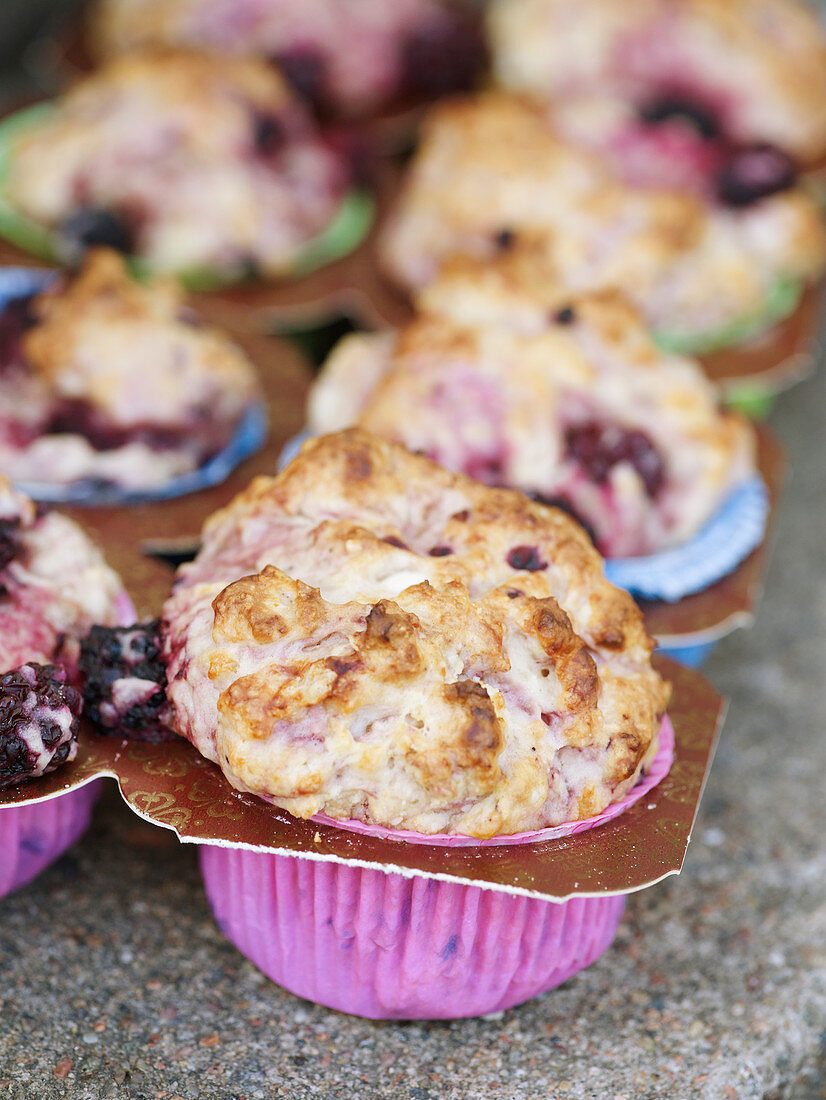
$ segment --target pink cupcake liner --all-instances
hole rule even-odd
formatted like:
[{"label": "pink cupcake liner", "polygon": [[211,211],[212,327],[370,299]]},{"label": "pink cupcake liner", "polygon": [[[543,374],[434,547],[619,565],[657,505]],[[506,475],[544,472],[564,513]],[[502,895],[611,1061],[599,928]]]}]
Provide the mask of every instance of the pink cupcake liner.
[{"label": "pink cupcake liner", "polygon": [[103,781],[97,780],[47,801],[0,807],[0,898],[31,881],[81,837],[89,826],[94,805],[101,792]]},{"label": "pink cupcake liner", "polygon": [[512,1007],[555,987],[595,961],[611,944],[624,907],[624,896],[580,897],[554,902],[439,880],[242,849],[202,846],[201,867],[210,904],[222,932],[267,976],[297,995],[339,1011],[375,1019],[447,1019],[482,1015]]},{"label": "pink cupcake liner", "polygon": [[[489,888],[265,852],[205,845],[201,849],[201,868],[209,900],[219,926],[230,941],[271,979],[301,997],[350,1014],[379,1019],[446,1019],[483,1015],[511,1007],[554,988],[593,962],[611,945],[624,907],[624,895],[577,897],[555,902]],[[593,818],[544,830],[481,841],[466,836],[427,835],[317,817],[312,819],[371,836],[446,846],[533,842],[571,835],[600,825],[628,809],[666,776],[674,757],[674,731],[667,716],[662,723],[658,750],[646,774],[626,797]]]}]

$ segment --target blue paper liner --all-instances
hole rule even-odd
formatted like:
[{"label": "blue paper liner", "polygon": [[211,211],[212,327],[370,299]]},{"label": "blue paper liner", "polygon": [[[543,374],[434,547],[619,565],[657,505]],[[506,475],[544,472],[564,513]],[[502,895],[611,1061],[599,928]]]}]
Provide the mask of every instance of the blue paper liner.
[{"label": "blue paper liner", "polygon": [[638,596],[672,602],[702,590],[729,574],[762,542],[769,514],[769,501],[766,487],[759,475],[754,475],[734,489],[716,514],[696,536],[675,548],[643,557],[605,560],[605,575],[612,583]]},{"label": "blue paper liner", "polygon": [[[220,484],[244,460],[262,447],[267,437],[267,414],[265,404],[258,402],[247,408],[230,442],[199,469],[180,475],[161,485],[144,489],[128,490],[85,482],[63,485],[48,483],[16,481],[16,487],[34,500],[44,503],[102,505],[164,500],[184,495]],[[0,313],[13,300],[42,291],[56,276],[55,271],[18,267],[0,268]]]},{"label": "blue paper liner", "polygon": [[[733,490],[718,512],[695,537],[675,548],[642,557],[609,559],[605,560],[605,576],[615,585],[641,597],[672,602],[701,591],[730,573],[762,542],[769,514],[768,492],[761,478],[755,474]],[[287,441],[279,456],[277,467],[280,472],[298,453],[302,445],[313,433],[302,431]]]},{"label": "blue paper liner", "polygon": [[655,653],[664,655],[684,666],[693,669],[700,669],[718,645],[719,639],[710,641],[684,645],[667,643],[658,645]]},{"label": "blue paper liner", "polygon": [[90,505],[115,505],[166,500],[215,486],[223,482],[242,461],[259,450],[267,437],[267,413],[263,403],[256,403],[246,410],[233,437],[227,445],[200,468],[174,478],[157,487],[135,490],[125,490],[114,486],[110,488],[83,481],[66,485],[54,485],[47,483],[16,481],[14,486],[34,500],[42,503]]},{"label": "blue paper liner", "polygon": [[1,267],[0,272],[0,311],[4,310],[9,303],[16,299],[40,292],[57,277],[58,273],[52,270],[21,267]]}]

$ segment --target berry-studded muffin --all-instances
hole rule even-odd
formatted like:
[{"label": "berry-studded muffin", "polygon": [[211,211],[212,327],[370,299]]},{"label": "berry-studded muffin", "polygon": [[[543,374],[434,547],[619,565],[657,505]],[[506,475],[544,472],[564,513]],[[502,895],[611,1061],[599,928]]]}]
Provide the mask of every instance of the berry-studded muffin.
[{"label": "berry-studded muffin", "polygon": [[198,558],[181,569],[161,625],[172,723],[241,790],[252,792],[301,818],[317,814],[428,833],[463,833],[480,839],[590,817],[628,792],[655,753],[668,689],[649,663],[652,644],[633,599],[604,580],[601,559],[581,529],[560,511],[536,504],[520,493],[487,487],[358,430],[312,440],[277,478],[260,478],[207,522]]},{"label": "berry-studded muffin", "polygon": [[695,362],[659,351],[632,308],[614,294],[579,296],[553,302],[521,297],[513,267],[478,268],[469,261],[457,261],[421,298],[426,311],[397,333],[351,334],[334,350],[311,394],[308,427],[318,434],[354,425],[422,453],[449,468],[493,485],[519,488],[534,498],[567,509],[591,532],[600,551],[609,558],[644,555],[687,542],[716,513],[733,489],[754,472],[754,439],[750,426],[734,414],[719,411],[717,394]]},{"label": "berry-studded muffin", "polygon": [[[12,490],[8,482],[0,478],[0,788],[38,777],[75,758],[77,751],[77,720],[81,707],[78,680],[79,641],[95,623],[114,624],[124,621],[124,595],[121,582],[78,526],[56,513],[41,514],[29,499]],[[5,813],[0,813],[0,828],[5,820]]]},{"label": "berry-studded muffin", "polygon": [[428,98],[468,88],[485,60],[481,31],[465,0],[301,0],[300,4],[286,0],[100,0],[93,16],[90,31],[93,50],[101,57],[148,46],[188,46],[208,50],[261,56],[274,60],[297,90],[325,112],[361,116],[402,100]]},{"label": "berry-studded muffin", "polygon": [[186,306],[181,288],[169,278],[138,284],[130,274],[122,257],[110,250],[91,250],[77,275],[57,277],[42,293],[11,301],[0,316],[0,473],[48,498],[50,490],[84,487],[138,493],[160,488],[178,476],[194,471],[227,446],[248,410],[261,399],[254,369],[244,354],[217,330],[202,326]]},{"label": "berry-studded muffin", "polygon": [[628,294],[661,340],[681,350],[701,350],[736,342],[772,323],[796,305],[803,283],[820,275],[826,263],[826,232],[818,206],[801,188],[790,185],[743,204],[714,202],[670,188],[633,186],[612,171],[607,159],[564,138],[551,126],[546,113],[504,93],[492,93],[439,106],[431,112],[405,187],[380,243],[383,264],[393,279],[410,290],[424,286],[452,253],[485,258],[524,244],[544,250],[547,277],[569,292],[617,287]]},{"label": "berry-studded muffin", "polygon": [[41,111],[10,140],[1,192],[8,207],[34,225],[52,231],[58,255],[72,260],[88,244],[108,244],[143,261],[154,270],[206,277],[237,277],[252,273],[275,276],[291,273],[310,247],[318,249],[326,229],[338,226],[349,194],[351,168],[321,136],[308,114],[276,69],[259,60],[172,51],[124,55],[82,80],[50,110]]},{"label": "berry-studded muffin", "polygon": [[770,157],[781,162],[783,153],[806,164],[826,153],[826,36],[814,12],[795,0],[493,0],[488,19],[495,74],[502,87],[546,101],[602,100],[604,111],[617,111],[613,122],[624,121],[616,132],[630,158],[656,160],[661,169],[681,167],[709,171],[721,157],[763,147],[763,172],[755,170],[758,181],[767,169]]}]

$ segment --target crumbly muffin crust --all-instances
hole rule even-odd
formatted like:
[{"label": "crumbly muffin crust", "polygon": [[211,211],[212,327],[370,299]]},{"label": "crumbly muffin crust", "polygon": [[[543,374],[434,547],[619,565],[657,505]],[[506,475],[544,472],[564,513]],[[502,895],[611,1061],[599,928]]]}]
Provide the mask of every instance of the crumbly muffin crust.
[{"label": "crumbly muffin crust", "polygon": [[166,278],[139,285],[131,276],[122,257],[110,250],[93,250],[76,276],[62,279],[27,303],[15,344],[8,340],[0,355],[0,469],[17,482],[62,485],[91,480],[130,490],[150,489],[199,466],[228,443],[246,410],[261,395],[253,367],[241,350],[217,330],[201,325],[187,309],[181,287]]},{"label": "crumbly muffin crust", "polygon": [[19,136],[10,151],[4,194],[21,213],[58,232],[66,248],[77,247],[76,237],[90,233],[84,219],[106,217],[108,233],[119,236],[121,248],[146,260],[155,270],[179,273],[200,269],[231,274],[252,270],[274,275],[287,273],[305,244],[327,227],[336,214],[349,181],[349,170],[341,157],[321,138],[309,115],[273,67],[254,59],[202,55],[181,50],[125,54],[80,81],[57,103],[55,113]]},{"label": "crumbly muffin crust", "polygon": [[484,838],[590,816],[627,792],[653,754],[669,690],[650,666],[651,643],[633,599],[604,581],[600,558],[580,529],[561,512],[534,504],[519,493],[485,487],[356,429],[311,441],[278,478],[260,478],[206,524],[200,555],[182,570],[161,622],[174,727],[221,768],[234,787],[257,794],[303,818],[318,813],[426,832],[456,832]]},{"label": "crumbly muffin crust", "polygon": [[8,481],[0,475],[0,672],[13,669],[26,662],[63,664],[74,677],[79,649],[77,640],[85,635],[94,623],[115,624],[118,620],[117,600],[124,590],[119,577],[106,564],[102,555],[77,524],[56,512],[40,513],[31,500],[12,489]]},{"label": "crumbly muffin crust", "polygon": [[467,88],[481,65],[483,54],[480,31],[467,3],[437,0],[345,0],[227,0],[100,0],[93,12],[89,36],[99,57],[150,46],[185,46],[236,54],[252,54],[274,59],[301,92],[323,109],[350,116],[374,111],[406,95],[436,95]]},{"label": "crumbly muffin crust", "polygon": [[510,256],[491,266],[459,258],[420,296],[424,312],[400,332],[350,335],[333,351],[310,395],[308,425],[311,431],[321,433],[356,425],[487,483],[512,487],[567,508],[593,533],[600,551],[610,557],[642,555],[682,543],[697,533],[723,503],[730,490],[754,471],[754,437],[750,426],[738,415],[720,410],[717,393],[694,361],[661,352],[652,342],[635,311],[615,294],[553,297],[534,287],[530,265]]},{"label": "crumbly muffin crust", "polygon": [[597,154],[560,138],[541,111],[505,93],[490,93],[438,106],[431,111],[401,195],[380,242],[381,261],[392,279],[412,291],[430,282],[448,257],[457,253],[484,259],[526,239],[545,250],[547,277],[570,291],[618,288],[630,296],[651,327],[661,330],[712,331],[765,308],[766,298],[779,278],[809,279],[818,276],[826,262],[826,230],[815,202],[799,188],[790,188],[742,208],[718,207],[690,194],[659,187],[642,188],[626,185]]},{"label": "crumbly muffin crust", "polygon": [[489,9],[488,22],[495,72],[500,83],[510,90],[544,98],[557,98],[599,92],[645,107],[656,93],[692,100],[725,127],[733,139],[770,141],[804,159],[814,159],[826,150],[826,38],[814,12],[795,0],[518,0],[494,0]]}]

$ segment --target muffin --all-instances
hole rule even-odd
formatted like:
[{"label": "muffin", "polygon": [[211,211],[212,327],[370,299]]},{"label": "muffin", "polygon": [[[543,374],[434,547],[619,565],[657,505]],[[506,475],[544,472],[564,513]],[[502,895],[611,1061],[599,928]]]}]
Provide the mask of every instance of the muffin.
[{"label": "muffin", "polygon": [[520,489],[536,500],[565,508],[590,532],[599,551],[608,558],[644,556],[686,543],[715,515],[734,489],[754,474],[755,443],[752,428],[736,414],[720,411],[717,393],[694,361],[659,351],[632,307],[614,293],[583,295],[553,301],[518,284],[524,268],[510,260],[492,267],[459,259],[420,298],[424,312],[397,333],[357,333],[345,338],[331,354],[309,398],[309,431],[320,434],[355,425],[488,484]]},{"label": "muffin", "polygon": [[561,512],[538,505],[516,492],[490,489],[362,432],[350,431],[312,441],[278,478],[259,478],[206,524],[196,561],[181,568],[161,623],[171,725],[221,768],[229,782],[303,818],[318,814],[425,833],[458,833],[480,838],[535,829],[592,816],[628,792],[654,754],[668,690],[650,664],[651,643],[632,599],[603,580],[600,557],[577,525]]},{"label": "muffin", "polygon": [[[102,556],[75,524],[58,514],[38,512],[34,504],[0,478],[0,791],[31,782],[73,760],[77,754],[78,718],[81,708],[78,673],[80,640],[95,622],[117,624],[134,616],[117,574],[107,567]],[[78,838],[87,826],[96,793],[94,786],[73,790],[45,803],[29,805],[0,804],[0,841],[5,855],[0,865],[0,896],[28,881]]]},{"label": "muffin", "polygon": [[89,244],[106,244],[138,258],[155,271],[189,274],[190,278],[235,278],[251,274],[288,275],[326,244],[333,252],[345,246],[342,222],[352,198],[350,166],[321,136],[306,111],[274,68],[259,60],[171,51],[123,55],[79,82],[52,108],[17,120],[17,131],[10,135],[2,193],[7,206],[31,228],[50,232],[53,249],[64,259],[73,259]]},{"label": "muffin", "polygon": [[545,277],[569,292],[611,288],[626,291],[660,341],[676,350],[701,352],[736,342],[771,325],[794,308],[805,284],[819,277],[826,262],[826,230],[818,207],[802,189],[787,181],[774,192],[727,204],[670,188],[633,186],[612,170],[609,160],[555,132],[546,113],[504,93],[492,93],[439,106],[430,113],[405,185],[380,242],[381,262],[392,279],[410,292],[424,287],[453,253],[488,259],[503,249],[526,247],[544,253]]},{"label": "muffin", "polygon": [[[604,581],[600,557],[577,525],[561,512],[534,503],[520,493],[483,486],[357,429],[313,440],[278,478],[259,478],[205,524],[200,554],[180,571],[159,625],[167,707],[156,714],[219,766],[230,784],[300,818],[318,818],[347,829],[389,828],[391,840],[432,844],[524,843],[549,837],[531,832],[562,822],[567,832],[599,823],[601,810],[621,810],[668,771],[672,730],[664,713],[670,690],[650,664],[651,644],[632,598]],[[301,858],[271,850],[249,851],[251,837],[238,822],[238,846],[202,847],[201,860],[207,891],[221,928],[267,975],[301,995],[345,1011],[378,1018],[438,1018],[475,1015],[508,1007],[566,980],[608,948],[623,908],[623,896],[573,897],[554,902],[521,891],[398,873],[385,852],[378,858],[352,836],[352,858],[334,862],[308,848]],[[121,688],[110,677],[107,720],[113,728]],[[121,676],[129,683],[135,664],[126,659]]]},{"label": "muffin", "polygon": [[151,46],[186,46],[226,53],[257,55],[273,60],[298,91],[326,113],[353,116],[373,113],[400,100],[426,98],[468,88],[485,58],[481,34],[469,4],[446,0],[305,0],[298,4],[275,0],[100,0],[92,16],[89,35],[93,51],[100,57]]},{"label": "muffin", "polygon": [[559,0],[494,0],[487,13],[495,77],[506,89],[548,101],[601,100],[625,116],[625,143],[643,146],[663,164],[669,158],[689,163],[713,162],[727,147],[731,150],[769,144],[801,163],[811,163],[826,154],[826,38],[815,13],[797,0]]},{"label": "muffin", "polygon": [[140,284],[130,274],[123,258],[110,250],[91,250],[78,273],[53,279],[41,293],[11,300],[0,315],[0,472],[42,497],[75,491],[89,495],[153,493],[200,469],[229,445],[248,416],[260,409],[261,393],[253,367],[244,354],[217,330],[202,326],[187,307],[180,287],[168,278]]}]

